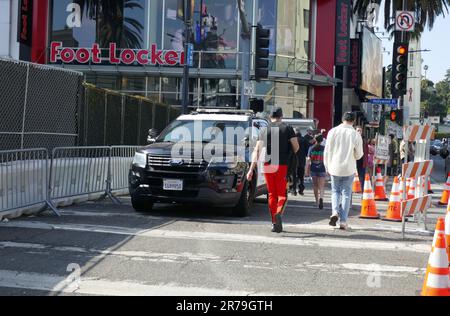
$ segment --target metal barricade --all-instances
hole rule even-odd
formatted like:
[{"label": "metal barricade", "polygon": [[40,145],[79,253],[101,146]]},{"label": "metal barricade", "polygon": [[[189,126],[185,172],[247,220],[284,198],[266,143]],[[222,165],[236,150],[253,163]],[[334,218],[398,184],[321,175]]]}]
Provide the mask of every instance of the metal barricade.
[{"label": "metal barricade", "polygon": [[140,147],[138,146],[111,146],[110,172],[110,177],[108,182],[110,183],[110,192],[117,190],[122,190],[128,188],[128,174],[136,152]]},{"label": "metal barricade", "polygon": [[4,151],[0,152],[0,214],[10,211],[29,208],[40,204],[44,204],[42,210],[48,207],[59,217],[59,213],[50,201],[48,189],[48,166],[49,162],[48,157],[48,151],[45,149],[30,149],[26,150]]},{"label": "metal barricade", "polygon": [[120,204],[120,201],[115,197],[113,193],[114,191],[123,190],[128,188],[128,175],[134,156],[136,152],[139,148],[138,146],[112,146],[110,149],[110,155],[108,167],[108,173],[106,193],[105,193],[115,204]]},{"label": "metal barricade", "polygon": [[52,153],[50,177],[50,198],[54,200],[98,193],[106,193],[106,182],[108,178],[108,173],[110,154],[110,147],[64,147],[62,148],[55,148]]}]

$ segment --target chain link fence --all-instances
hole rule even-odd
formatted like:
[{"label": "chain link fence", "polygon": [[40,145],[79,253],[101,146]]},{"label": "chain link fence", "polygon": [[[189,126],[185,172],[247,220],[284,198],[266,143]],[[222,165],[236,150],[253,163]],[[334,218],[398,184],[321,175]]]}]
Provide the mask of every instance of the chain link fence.
[{"label": "chain link fence", "polygon": [[0,95],[2,96],[0,106],[0,150],[10,150],[36,148],[46,148],[50,151],[56,147],[87,146],[140,145],[146,145],[148,130],[155,128],[161,131],[172,121],[181,114],[181,108],[158,103],[146,98],[122,94],[83,83],[83,74],[69,70],[0,58]]},{"label": "chain link fence", "polygon": [[0,150],[28,149],[39,147],[51,149],[60,146],[72,146],[77,145],[78,137],[78,113],[81,107],[82,83],[83,77],[81,73],[57,68],[6,59],[0,59],[0,93],[1,97],[0,110]]},{"label": "chain link fence", "polygon": [[147,140],[148,132],[150,129],[155,128],[161,131],[181,114],[181,108],[158,103],[146,98],[121,94],[117,92],[98,88],[88,84],[84,84],[84,105],[81,112],[80,141],[80,145],[85,146],[139,145],[145,145]]}]

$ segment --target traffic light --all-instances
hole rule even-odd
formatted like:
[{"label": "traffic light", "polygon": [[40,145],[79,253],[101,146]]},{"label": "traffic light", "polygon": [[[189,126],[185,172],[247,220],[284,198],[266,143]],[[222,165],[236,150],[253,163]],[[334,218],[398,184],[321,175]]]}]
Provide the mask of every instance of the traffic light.
[{"label": "traffic light", "polygon": [[255,81],[259,82],[263,79],[267,79],[269,76],[269,57],[270,35],[270,30],[263,28],[259,23],[256,29],[255,67]]},{"label": "traffic light", "polygon": [[249,100],[250,104],[250,110],[252,110],[256,115],[256,113],[260,113],[264,112],[264,104],[265,104],[263,99],[258,99],[254,98]]},{"label": "traffic light", "polygon": [[392,110],[390,113],[390,121],[393,122],[394,122],[401,126],[403,125],[403,111],[401,110]]},{"label": "traffic light", "polygon": [[408,65],[409,48],[407,43],[398,43],[394,43],[393,60],[392,75],[393,73],[392,84],[392,94],[394,98],[398,98],[405,95],[407,92]]}]

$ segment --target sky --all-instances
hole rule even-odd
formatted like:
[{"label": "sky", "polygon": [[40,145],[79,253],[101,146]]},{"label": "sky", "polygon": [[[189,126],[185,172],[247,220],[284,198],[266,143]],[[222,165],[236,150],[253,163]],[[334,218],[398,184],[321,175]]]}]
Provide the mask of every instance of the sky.
[{"label": "sky", "polygon": [[[435,83],[443,80],[448,69],[450,69],[450,13],[445,15],[445,18],[441,16],[437,18],[431,31],[429,31],[427,27],[422,36],[422,50],[427,49],[432,51],[430,52],[422,52],[423,66],[428,65],[429,68],[426,74],[427,78]],[[386,39],[387,35],[376,34],[383,39],[383,46],[386,51],[392,52],[393,41]],[[384,65],[386,66],[392,64],[392,55],[385,52],[384,55]],[[380,32],[384,32],[383,21],[384,14],[381,9],[378,23]],[[421,74],[425,75],[425,71],[423,69]]]},{"label": "sky", "polygon": [[424,61],[424,65],[428,65],[429,69],[427,72],[427,78],[436,83],[444,79],[447,70],[450,69],[450,15],[446,15],[446,17],[440,17],[435,23],[432,31],[426,31],[422,37],[422,49],[430,49],[432,52],[425,52],[421,55]]}]

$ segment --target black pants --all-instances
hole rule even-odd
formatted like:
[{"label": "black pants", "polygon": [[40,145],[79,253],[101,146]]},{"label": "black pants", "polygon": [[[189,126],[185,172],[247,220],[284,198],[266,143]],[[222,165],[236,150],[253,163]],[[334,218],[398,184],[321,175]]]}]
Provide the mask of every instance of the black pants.
[{"label": "black pants", "polygon": [[360,167],[358,167],[357,170],[358,170],[358,174],[362,189],[364,192],[364,188],[366,173],[366,168]]},{"label": "black pants", "polygon": [[304,181],[305,175],[306,162],[300,161],[297,170],[297,175],[298,181],[295,186],[296,188],[298,187],[300,193],[303,193],[305,189]]}]

